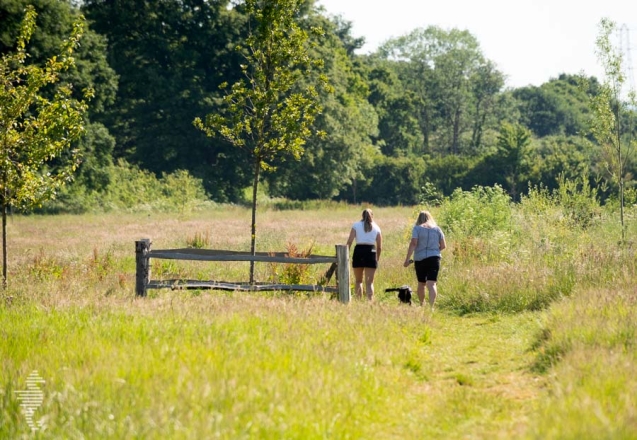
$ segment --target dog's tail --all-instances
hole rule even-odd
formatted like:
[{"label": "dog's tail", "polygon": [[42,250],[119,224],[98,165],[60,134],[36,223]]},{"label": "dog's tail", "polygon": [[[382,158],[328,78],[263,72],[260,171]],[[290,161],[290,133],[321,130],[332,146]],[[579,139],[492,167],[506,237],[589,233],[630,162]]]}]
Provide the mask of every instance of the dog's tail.
[{"label": "dog's tail", "polygon": [[411,288],[407,285],[405,285],[395,288],[389,288],[385,289],[385,292],[398,292],[402,290],[410,290],[411,292]]}]

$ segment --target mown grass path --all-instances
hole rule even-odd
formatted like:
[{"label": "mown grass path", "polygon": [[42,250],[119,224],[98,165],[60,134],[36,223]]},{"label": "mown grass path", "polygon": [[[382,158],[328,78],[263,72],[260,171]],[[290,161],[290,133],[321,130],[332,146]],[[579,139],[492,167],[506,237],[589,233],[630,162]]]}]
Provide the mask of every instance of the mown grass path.
[{"label": "mown grass path", "polygon": [[[530,367],[534,359],[530,347],[540,327],[538,314],[529,313],[517,315],[477,315],[460,317],[436,311],[429,319],[428,343],[420,352],[421,366],[413,365],[412,370],[423,379],[413,390],[414,403],[422,401],[421,422],[427,426],[425,433],[435,438],[517,438],[524,437],[537,400],[542,392],[544,379],[531,371]],[[418,419],[418,412],[413,412],[413,418]]]}]

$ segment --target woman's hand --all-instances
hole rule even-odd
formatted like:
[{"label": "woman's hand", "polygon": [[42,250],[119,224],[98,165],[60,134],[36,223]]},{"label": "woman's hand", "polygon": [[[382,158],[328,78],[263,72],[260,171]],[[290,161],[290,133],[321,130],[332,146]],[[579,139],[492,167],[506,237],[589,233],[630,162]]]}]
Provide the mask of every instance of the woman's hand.
[{"label": "woman's hand", "polygon": [[410,258],[413,255],[418,243],[418,239],[413,237],[410,241],[409,247],[407,252],[405,261],[404,262],[404,267],[408,267],[410,264],[414,262],[414,260]]}]

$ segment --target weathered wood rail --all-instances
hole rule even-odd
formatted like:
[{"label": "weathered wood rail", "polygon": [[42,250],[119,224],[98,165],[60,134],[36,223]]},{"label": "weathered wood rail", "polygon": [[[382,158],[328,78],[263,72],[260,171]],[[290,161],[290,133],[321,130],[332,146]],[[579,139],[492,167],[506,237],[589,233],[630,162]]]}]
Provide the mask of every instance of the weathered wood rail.
[{"label": "weathered wood rail", "polygon": [[[350,303],[349,251],[347,245],[336,245],[336,256],[311,255],[306,257],[291,257],[287,254],[282,252],[257,252],[255,256],[248,252],[184,248],[180,249],[150,250],[151,244],[150,239],[143,239],[135,242],[136,260],[136,295],[146,297],[148,289],[168,288],[175,289],[209,289],[247,291],[289,290],[337,293],[340,303]],[[248,261],[293,264],[310,264],[331,263],[330,267],[323,277],[321,285],[298,285],[267,283],[256,283],[252,284],[220,281],[181,280],[150,280],[151,271],[150,258],[204,261]],[[335,270],[337,274],[335,286],[327,286]]]}]

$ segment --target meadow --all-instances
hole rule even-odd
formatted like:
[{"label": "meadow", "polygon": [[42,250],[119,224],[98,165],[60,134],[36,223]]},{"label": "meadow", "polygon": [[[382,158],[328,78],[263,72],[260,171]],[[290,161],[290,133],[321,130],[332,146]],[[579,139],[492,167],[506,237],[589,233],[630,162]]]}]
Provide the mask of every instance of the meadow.
[{"label": "meadow", "polygon": [[[436,310],[403,305],[384,288],[416,284],[413,269],[401,266],[418,207],[371,207],[383,231],[384,245],[373,303],[356,299],[346,306],[324,294],[301,292],[238,292],[199,290],[150,290],[148,298],[135,298],[134,240],[150,237],[154,249],[194,246],[213,249],[248,250],[250,243],[250,210],[239,206],[215,206],[176,213],[147,212],[11,217],[8,226],[9,283],[0,298],[0,438],[131,439],[271,438],[320,439],[520,438],[637,439],[636,258],[631,238],[637,231],[634,209],[627,210],[627,242],[622,243],[617,212],[570,194],[553,197],[538,190],[514,206],[498,191],[482,190],[456,194],[432,212],[447,235]],[[288,210],[262,205],[257,218],[257,250],[334,254],[334,245],[345,243],[352,223],[360,218],[362,207],[329,203]],[[249,264],[152,260],[152,279],[184,278],[247,281]],[[257,281],[285,281],[295,276],[314,284],[328,267],[257,264]],[[18,395],[34,370],[42,379],[43,400],[33,414],[36,432],[28,424]]]}]

